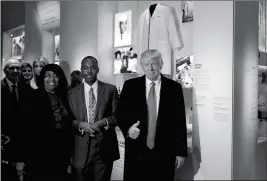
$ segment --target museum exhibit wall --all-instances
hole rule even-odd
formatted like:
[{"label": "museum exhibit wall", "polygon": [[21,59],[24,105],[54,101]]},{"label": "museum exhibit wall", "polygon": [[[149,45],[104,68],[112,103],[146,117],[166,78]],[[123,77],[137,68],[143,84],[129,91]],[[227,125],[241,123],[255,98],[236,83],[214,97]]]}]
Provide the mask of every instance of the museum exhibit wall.
[{"label": "museum exhibit wall", "polygon": [[26,3],[25,15],[25,44],[24,59],[27,63],[28,62],[32,63],[34,59],[41,55],[42,55],[42,40],[43,40],[42,36],[42,32],[41,27],[40,20],[37,13],[36,8],[36,3],[34,2],[30,2],[30,1]]},{"label": "museum exhibit wall", "polygon": [[259,122],[258,119],[258,44],[258,11],[259,13],[258,3],[252,2],[235,2],[235,14],[234,19],[235,23],[234,34],[235,34],[234,41],[234,97],[233,104],[234,108],[233,123],[233,179],[256,179],[253,175],[254,169],[255,169],[257,137],[258,127]]},{"label": "museum exhibit wall", "polygon": [[53,32],[42,31],[42,56],[46,57],[51,63],[54,61],[54,51],[55,47],[53,46],[55,46],[54,41],[54,36]]},{"label": "museum exhibit wall", "polygon": [[198,173],[202,179],[218,179],[227,180],[231,179],[232,139],[232,98],[233,82],[232,80],[233,74],[232,70],[233,66],[233,29],[234,23],[233,18],[234,14],[234,2],[209,2],[194,2],[194,9],[195,20],[194,25],[194,43],[193,47],[194,53],[194,70],[193,75],[194,79],[193,98],[194,105],[193,110],[193,134],[197,129],[199,133],[199,140],[193,141],[193,149],[200,151],[200,168]]},{"label": "museum exhibit wall", "polygon": [[[118,87],[122,87],[125,80],[139,76],[134,74],[128,75],[114,75],[112,71],[113,70],[114,50],[114,17],[115,13],[132,10],[132,42],[131,44],[135,50],[137,43],[137,31],[138,19],[142,12],[152,3],[160,3],[161,1],[115,1],[83,2],[76,3],[72,2],[60,2],[61,15],[60,36],[61,41],[60,60],[68,62],[72,71],[80,68],[80,62],[83,57],[90,54],[96,56],[99,60],[100,71],[99,78],[107,82],[114,84]],[[183,24],[180,21],[180,25],[183,36],[184,48],[180,51],[175,53],[174,57],[179,57],[192,54],[192,24],[191,22]],[[181,21],[180,14],[180,6],[181,2],[169,1],[162,1],[164,4],[175,7],[178,19]],[[92,9],[92,11],[85,11],[86,7]],[[175,70],[175,62],[173,62],[173,73]],[[77,13],[70,13],[77,9]]]},{"label": "museum exhibit wall", "polygon": [[[98,49],[98,1],[87,1],[79,2],[61,1],[60,4],[60,42],[61,45],[60,50],[60,64],[64,63],[64,68],[67,78],[70,74],[70,71],[75,70],[80,70],[80,64],[83,57],[90,55],[94,56],[98,59],[97,47]],[[102,71],[101,69],[99,75],[101,75]],[[70,70],[65,70],[68,68]]]},{"label": "museum exhibit wall", "polygon": [[2,46],[3,51],[2,58],[3,56],[3,61],[10,57],[11,57],[12,53],[12,48],[11,50],[12,44],[12,38],[10,34],[11,33],[5,32],[3,32],[2,38],[3,44],[3,48]]},{"label": "museum exhibit wall", "polygon": [[[258,61],[258,2],[195,2],[194,7],[195,18],[194,27],[194,91],[193,95],[194,110],[193,133],[197,129],[199,132],[199,147],[201,158],[200,168],[198,174],[204,179],[256,179],[255,170],[262,170],[256,165],[257,129],[258,122],[257,115],[257,77],[258,71],[257,67]],[[193,138],[193,148],[198,145],[195,144]],[[262,160],[266,163],[264,156]],[[222,8],[224,11],[217,11]]]}]

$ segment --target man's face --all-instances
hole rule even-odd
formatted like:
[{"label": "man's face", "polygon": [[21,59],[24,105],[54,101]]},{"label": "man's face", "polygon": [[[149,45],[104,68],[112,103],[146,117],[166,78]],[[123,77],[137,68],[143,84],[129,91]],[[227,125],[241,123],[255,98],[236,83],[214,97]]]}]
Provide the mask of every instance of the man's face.
[{"label": "man's face", "polygon": [[18,62],[12,61],[14,62],[9,63],[4,70],[4,74],[5,73],[7,78],[11,81],[17,81],[19,77],[21,74],[21,66],[19,60]]},{"label": "man's face", "polygon": [[82,77],[84,78],[84,81],[90,85],[92,85],[97,79],[97,75],[99,71],[98,65],[97,64],[95,60],[91,59],[86,59],[82,61],[81,68]]},{"label": "man's face", "polygon": [[73,74],[71,77],[71,82],[77,84],[82,82],[82,78],[81,74]]},{"label": "man's face", "polygon": [[147,78],[151,80],[152,81],[153,81],[157,80],[160,74],[160,71],[162,67],[160,64],[160,60],[148,58],[144,58],[142,62],[142,66],[145,74]]}]

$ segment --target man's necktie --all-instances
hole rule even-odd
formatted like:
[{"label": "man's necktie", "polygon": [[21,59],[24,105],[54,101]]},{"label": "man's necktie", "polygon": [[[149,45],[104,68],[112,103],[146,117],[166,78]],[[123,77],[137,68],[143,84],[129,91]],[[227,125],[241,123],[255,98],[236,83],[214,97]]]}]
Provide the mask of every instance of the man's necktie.
[{"label": "man's necktie", "polygon": [[155,87],[155,83],[153,82],[152,81],[151,86],[150,91],[149,91],[147,103],[148,105],[148,132],[147,141],[147,145],[151,150],[154,146],[154,142],[156,129],[157,116],[156,111],[157,109]]},{"label": "man's necktie", "polygon": [[12,101],[14,110],[17,110],[19,107],[18,100],[16,92],[16,85],[13,84],[12,87],[12,93],[11,91],[12,96],[11,94],[12,100],[11,98]]},{"label": "man's necktie", "polygon": [[94,93],[93,88],[90,88],[89,93],[89,123],[94,123],[95,115],[96,101]]}]

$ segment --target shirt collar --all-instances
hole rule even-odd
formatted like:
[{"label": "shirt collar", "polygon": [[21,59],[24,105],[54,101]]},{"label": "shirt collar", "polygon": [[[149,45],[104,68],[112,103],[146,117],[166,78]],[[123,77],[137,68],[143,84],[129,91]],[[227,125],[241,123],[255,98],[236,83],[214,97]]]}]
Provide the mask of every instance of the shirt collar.
[{"label": "shirt collar", "polygon": [[91,86],[85,82],[84,80],[84,82],[85,88],[89,90],[90,90],[90,89],[92,86],[93,90],[97,90],[98,80],[96,80],[96,82]]},{"label": "shirt collar", "polygon": [[[159,85],[159,84],[161,81],[161,75],[159,75],[158,79],[155,81],[152,82],[155,82],[155,86]],[[146,86],[149,87],[151,85],[152,81],[151,80],[146,77]]]},{"label": "shirt collar", "polygon": [[13,87],[11,86],[15,85],[17,86],[17,83],[13,84],[6,76],[6,80],[9,87]]}]

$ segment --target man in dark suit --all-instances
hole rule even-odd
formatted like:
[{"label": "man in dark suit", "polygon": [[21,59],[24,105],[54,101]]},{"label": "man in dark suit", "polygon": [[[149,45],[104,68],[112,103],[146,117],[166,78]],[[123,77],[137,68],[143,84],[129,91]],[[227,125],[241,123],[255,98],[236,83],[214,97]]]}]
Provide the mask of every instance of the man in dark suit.
[{"label": "man in dark suit", "polygon": [[70,90],[68,95],[71,109],[75,120],[73,122],[76,132],[74,140],[74,155],[72,161],[74,180],[81,181],[87,180],[102,181],[110,180],[113,165],[113,161],[119,159],[119,152],[118,143],[115,130],[116,122],[115,112],[118,104],[118,94],[115,86],[97,80],[97,75],[99,71],[97,59],[91,56],[83,58],[81,65],[81,72],[85,82]]},{"label": "man in dark suit", "polygon": [[124,180],[168,180],[166,181],[174,180],[175,166],[178,168],[182,165],[187,154],[187,144],[186,123],[184,103],[183,95],[181,86],[176,82],[163,76],[160,72],[163,64],[161,53],[157,50],[146,50],[141,56],[141,64],[145,74],[144,76],[126,81],[121,92],[117,115],[118,124],[125,138],[125,153]]},{"label": "man in dark suit", "polygon": [[[8,58],[4,63],[4,72],[6,76],[1,82],[1,135],[9,137],[10,141],[6,145],[2,145],[4,149],[2,155],[2,159],[7,161],[10,163],[7,165],[3,165],[2,172],[2,180],[11,180],[16,179],[17,174],[16,169],[21,173],[25,165],[26,158],[25,147],[25,140],[24,138],[25,132],[23,120],[22,118],[26,101],[27,103],[27,90],[21,85],[20,85],[18,80],[21,73],[21,65],[19,60],[12,58]],[[14,164],[14,166],[11,165]]]}]

